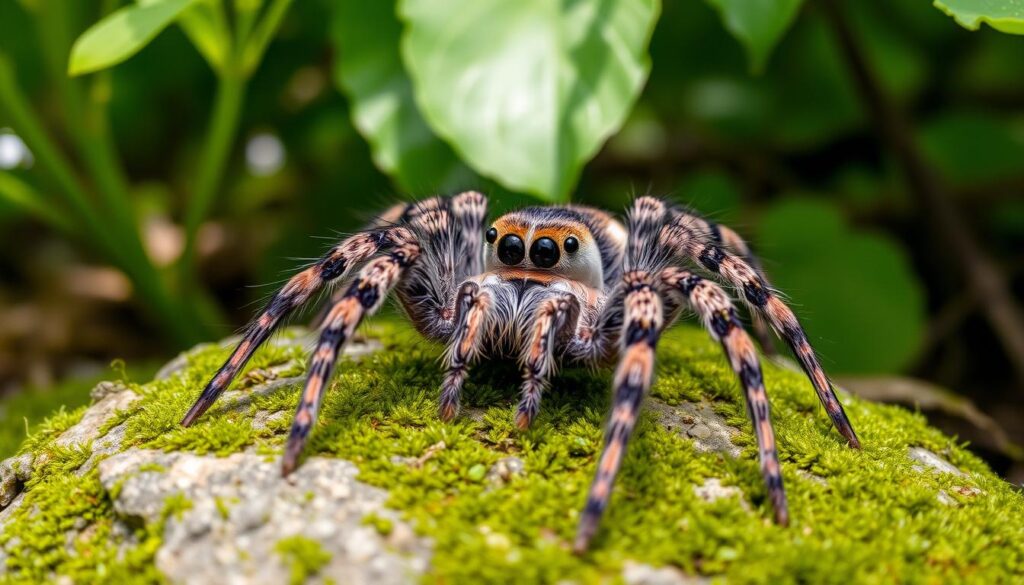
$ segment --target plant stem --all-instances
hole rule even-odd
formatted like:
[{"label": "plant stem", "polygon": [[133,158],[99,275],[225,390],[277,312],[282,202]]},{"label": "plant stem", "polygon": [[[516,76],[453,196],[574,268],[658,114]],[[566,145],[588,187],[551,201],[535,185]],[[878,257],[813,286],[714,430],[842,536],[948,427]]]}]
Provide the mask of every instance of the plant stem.
[{"label": "plant stem", "polygon": [[221,184],[232,146],[238,131],[244,100],[247,81],[261,60],[266,48],[290,7],[291,0],[275,0],[253,27],[247,14],[235,39],[236,45],[231,58],[219,74],[217,92],[210,120],[208,134],[194,189],[186,207],[185,218],[185,247],[180,264],[180,279],[184,289],[187,293],[196,277],[196,240],[199,228],[208,214],[217,191]]},{"label": "plant stem", "polygon": [[[65,123],[73,139],[77,151],[94,181],[102,207],[99,211],[107,230],[113,232],[118,247],[126,257],[130,270],[125,269],[150,306],[164,323],[174,322],[174,329],[182,333],[177,341],[191,344],[206,337],[200,313],[171,294],[167,282],[153,264],[143,244],[135,211],[131,201],[129,186],[110,132],[106,111],[106,101],[102,85],[109,82],[109,72],[98,73],[93,90],[87,98],[79,80],[71,79],[66,75],[66,62],[72,41],[72,10],[55,10],[50,17],[38,16],[39,35],[48,69],[65,114]],[[57,9],[53,4],[46,3],[43,8]]]},{"label": "plant stem", "polygon": [[218,70],[218,86],[206,141],[193,190],[185,209],[185,246],[179,265],[179,279],[185,299],[200,308],[206,307],[212,310],[215,306],[204,299],[198,286],[196,248],[199,229],[209,212],[216,194],[221,185],[233,145],[239,128],[248,79],[257,67],[266,48],[287,11],[292,0],[276,0],[253,26],[255,12],[241,15],[232,52],[224,67]]},{"label": "plant stem", "polygon": [[[67,77],[66,63],[72,41],[71,34],[73,10],[61,10],[54,4],[45,2],[35,20],[38,27],[38,35],[51,81],[56,89],[64,115],[64,120],[81,158],[96,184],[97,194],[106,209],[104,214],[126,251],[131,254],[142,254],[144,262],[149,263],[145,255],[136,226],[136,219],[130,200],[128,184],[108,131],[104,105],[85,98],[79,81]],[[50,11],[52,16],[44,17],[43,11]]]},{"label": "plant stem", "polygon": [[97,236],[97,240],[106,253],[120,263],[126,262],[126,258],[111,235],[108,229],[104,228],[88,197],[75,176],[70,164],[50,140],[43,128],[28,106],[28,101],[17,86],[14,72],[6,56],[0,53],[0,106],[6,113],[11,124],[15,131],[57,184],[59,192],[63,194],[74,213],[82,219],[89,232]]},{"label": "plant stem", "polygon": [[268,45],[279,27],[293,0],[274,0],[261,19],[243,47],[241,64],[243,72],[247,75],[251,74],[260,63]]},{"label": "plant stem", "polygon": [[246,80],[230,66],[219,80],[214,106],[211,115],[207,139],[202,155],[194,189],[186,207],[185,218],[185,247],[181,260],[181,284],[187,293],[195,281],[196,259],[196,240],[199,229],[209,211],[216,193],[221,183],[240,121],[246,85]]},{"label": "plant stem", "polygon": [[835,0],[824,0],[823,6],[826,19],[832,28],[855,84],[879,134],[893,152],[906,177],[911,193],[930,221],[938,242],[947,248],[959,265],[975,295],[984,301],[981,308],[1020,378],[1024,382],[1024,312],[1014,299],[1002,271],[976,240],[958,213],[934,170],[927,165],[917,148],[911,124],[886,93],[874,75],[856,38]]},{"label": "plant stem", "polygon": [[175,302],[155,269],[144,254],[132,253],[112,230],[102,214],[98,212],[64,156],[55,146],[28,105],[28,101],[17,85],[13,69],[5,55],[0,54],[0,109],[6,112],[11,125],[58,186],[57,192],[64,196],[73,214],[83,222],[83,232],[100,251],[131,278],[141,296],[175,341],[183,346],[201,339],[201,334],[194,328],[197,322],[182,311],[184,306]]},{"label": "plant stem", "polygon": [[10,172],[0,170],[0,197],[66,235],[77,236],[79,232],[73,220],[60,208],[45,200],[33,187]]}]

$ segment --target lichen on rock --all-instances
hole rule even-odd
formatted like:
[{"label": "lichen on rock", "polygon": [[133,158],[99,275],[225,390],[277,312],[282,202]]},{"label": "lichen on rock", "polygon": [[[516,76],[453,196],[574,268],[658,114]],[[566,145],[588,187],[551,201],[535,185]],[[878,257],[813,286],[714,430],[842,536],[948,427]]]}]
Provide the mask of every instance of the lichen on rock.
[{"label": "lichen on rock", "polygon": [[659,346],[659,375],[598,538],[589,555],[573,556],[568,547],[600,447],[610,376],[569,369],[554,380],[534,428],[520,433],[512,422],[519,372],[504,364],[480,364],[467,385],[465,414],[450,424],[436,419],[439,347],[419,340],[407,327],[384,320],[340,364],[302,467],[288,480],[279,477],[279,456],[302,381],[307,340],[293,329],[262,350],[224,398],[194,427],[182,429],[178,420],[227,352],[226,344],[204,345],[177,358],[148,384],[108,383],[96,390],[91,407],[57,413],[25,442],[19,455],[0,464],[0,569],[6,582],[434,582],[556,582],[701,583],[721,576],[730,582],[937,581],[1007,582],[1024,579],[1023,497],[954,440],[927,426],[920,415],[843,396],[843,401],[865,445],[864,451],[849,450],[829,425],[808,383],[798,374],[767,363],[765,371],[792,516],[789,528],[772,524],[740,390],[718,348],[701,331],[677,327]]}]

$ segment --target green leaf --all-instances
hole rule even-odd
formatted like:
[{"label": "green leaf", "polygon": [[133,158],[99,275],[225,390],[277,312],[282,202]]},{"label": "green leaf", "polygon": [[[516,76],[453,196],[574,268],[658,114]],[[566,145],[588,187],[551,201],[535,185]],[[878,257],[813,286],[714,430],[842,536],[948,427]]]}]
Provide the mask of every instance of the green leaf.
[{"label": "green leaf", "polygon": [[214,70],[219,71],[225,66],[231,46],[231,39],[222,5],[216,0],[196,0],[195,4],[181,12],[178,22],[193,44]]},{"label": "green leaf", "polygon": [[934,167],[940,170],[944,178],[958,185],[966,185],[1010,179],[1021,174],[1021,162],[1024,158],[1024,121],[998,115],[958,111],[948,111],[925,123],[918,134],[923,153]]},{"label": "green leaf", "polygon": [[955,19],[958,24],[970,30],[977,30],[983,22],[995,29],[1005,33],[1018,34],[1024,34],[1024,4],[1018,0],[935,0],[932,5]]},{"label": "green leaf", "polygon": [[380,1],[340,0],[334,4],[331,35],[337,54],[333,79],[350,100],[353,123],[370,144],[375,164],[394,178],[402,189],[411,193],[448,190],[466,185],[472,173],[458,158],[449,146],[434,134],[421,115],[413,97],[411,82],[402,65],[399,49],[401,26],[395,14],[394,2]]},{"label": "green leaf", "polygon": [[732,35],[742,42],[748,53],[752,69],[758,72],[762,70],[772,50],[792,23],[804,0],[706,0],[718,10],[726,28]]},{"label": "green leaf", "polygon": [[88,29],[77,39],[72,47],[69,65],[69,74],[73,76],[101,70],[126,60],[140,50],[173,21],[187,8],[198,0],[155,0],[143,4],[128,6],[120,9],[106,17]]},{"label": "green leaf", "polygon": [[566,200],[577,182],[582,167],[622,124],[636,100],[651,68],[647,48],[661,6],[657,0],[460,0],[402,0],[399,13],[406,24],[401,53],[412,78],[416,100],[428,123],[479,173],[492,177],[510,189],[529,192],[550,200]]},{"label": "green leaf", "polygon": [[845,222],[839,209],[825,202],[806,199],[792,199],[774,206],[761,220],[758,243],[772,282],[790,300],[830,374],[895,372],[906,366],[915,354],[926,330],[924,293],[901,247],[893,240],[878,234],[853,230]]}]

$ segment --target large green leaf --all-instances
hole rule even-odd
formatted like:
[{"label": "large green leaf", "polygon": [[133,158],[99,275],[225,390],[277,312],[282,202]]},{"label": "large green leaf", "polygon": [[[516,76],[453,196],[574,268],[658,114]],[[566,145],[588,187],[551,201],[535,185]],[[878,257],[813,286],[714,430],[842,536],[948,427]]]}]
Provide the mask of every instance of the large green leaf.
[{"label": "large green leaf", "polygon": [[1011,179],[1020,175],[1024,158],[1024,122],[1008,117],[977,112],[948,110],[923,124],[918,134],[923,153],[944,178],[958,185],[967,185]]},{"label": "large green leaf", "polygon": [[826,202],[807,199],[795,199],[778,204],[761,219],[758,242],[772,281],[791,301],[830,373],[877,373],[898,371],[909,363],[919,346],[925,330],[925,312],[924,295],[904,253],[897,243],[878,234],[856,231],[847,226],[839,210]]},{"label": "large green leaf", "polygon": [[69,75],[78,75],[100,70],[124,61],[139,51],[159,33],[176,19],[182,12],[198,0],[155,0],[142,4],[127,6],[116,11],[89,28],[77,39],[72,47],[69,65]]},{"label": "large green leaf", "polygon": [[708,0],[719,12],[728,31],[743,43],[747,50],[752,67],[756,71],[762,70],[772,50],[792,23],[804,0]]},{"label": "large green leaf", "polygon": [[401,26],[396,16],[394,3],[389,1],[340,0],[333,5],[334,13],[331,34],[337,54],[334,70],[334,80],[350,99],[353,123],[370,144],[375,164],[392,176],[403,189],[410,192],[423,192],[449,189],[463,186],[471,174],[447,144],[436,136],[423,119],[413,98],[412,85],[404,69],[399,52]]},{"label": "large green leaf", "polygon": [[478,172],[494,178],[508,188],[529,192],[550,200],[567,200],[583,165],[594,156],[606,139],[622,125],[651,70],[647,47],[661,5],[655,0],[405,0],[400,3],[400,15],[406,23],[401,52],[413,81],[415,96],[428,123]]},{"label": "large green leaf", "polygon": [[1024,34],[1024,3],[1019,0],[934,0],[934,6],[952,17],[962,26],[971,30],[977,30],[983,22],[1000,31],[1015,34]]}]

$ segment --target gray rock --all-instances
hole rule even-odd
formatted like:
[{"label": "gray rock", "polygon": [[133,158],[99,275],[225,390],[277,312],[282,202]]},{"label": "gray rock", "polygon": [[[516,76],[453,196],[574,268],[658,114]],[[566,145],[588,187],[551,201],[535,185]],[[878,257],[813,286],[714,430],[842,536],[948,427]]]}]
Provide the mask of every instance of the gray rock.
[{"label": "gray rock", "polygon": [[525,464],[520,458],[513,456],[508,456],[499,460],[489,469],[485,478],[488,482],[494,485],[501,485],[508,482],[515,476],[522,475],[525,471]]},{"label": "gray rock", "polygon": [[287,417],[287,413],[283,411],[272,412],[263,410],[259,410],[254,416],[251,424],[254,430],[261,431],[266,430],[271,423],[278,421]]},{"label": "gray rock", "polygon": [[84,447],[99,438],[101,428],[117,411],[125,410],[141,397],[126,387],[122,386],[111,385],[100,392],[100,399],[88,408],[80,421],[62,433],[56,440],[57,445],[69,447],[73,446]]},{"label": "gray rock", "polygon": [[187,368],[189,360],[189,353],[181,353],[159,369],[155,375],[155,380],[161,380],[168,379]]},{"label": "gray rock", "polygon": [[710,402],[695,403],[684,401],[676,405],[671,405],[652,397],[647,407],[662,425],[682,436],[691,439],[697,449],[706,452],[716,452],[739,458],[741,450],[732,442],[732,438],[740,433],[739,429],[728,425],[722,417],[715,412]]},{"label": "gray rock", "polygon": [[727,486],[722,484],[720,479],[716,478],[708,478],[701,485],[692,487],[694,492],[701,500],[709,503],[728,498],[736,498],[740,501],[744,508],[748,507],[743,497],[743,493],[741,489],[735,486]]},{"label": "gray rock", "polygon": [[25,453],[19,456],[12,457],[0,462],[0,508],[6,508],[19,494],[23,485],[31,476],[33,468],[34,458],[32,454]]},{"label": "gray rock", "polygon": [[922,471],[928,469],[943,473],[948,473],[959,476],[967,476],[964,472],[937,454],[927,449],[920,447],[910,447],[908,450],[908,456],[922,465],[915,465],[915,469]]},{"label": "gray rock", "polygon": [[623,566],[622,575],[623,581],[628,585],[702,585],[711,583],[711,579],[699,576],[689,575],[674,567],[660,567],[656,568],[648,565],[631,561],[626,561]]},{"label": "gray rock", "polygon": [[[298,535],[314,541],[332,558],[321,572],[340,583],[403,583],[412,581],[426,569],[430,555],[430,543],[414,536],[412,529],[384,505],[387,493],[356,481],[357,467],[340,459],[309,458],[290,478],[282,479],[278,463],[252,453],[239,453],[224,458],[133,449],[104,459],[99,466],[100,482],[114,494],[113,507],[122,518],[158,522],[170,497],[186,499],[192,507],[167,519],[163,543],[156,556],[157,567],[172,583],[207,583],[288,582],[289,567],[274,546],[283,539]],[[369,514],[388,519],[395,528],[387,538],[362,522]]]}]

